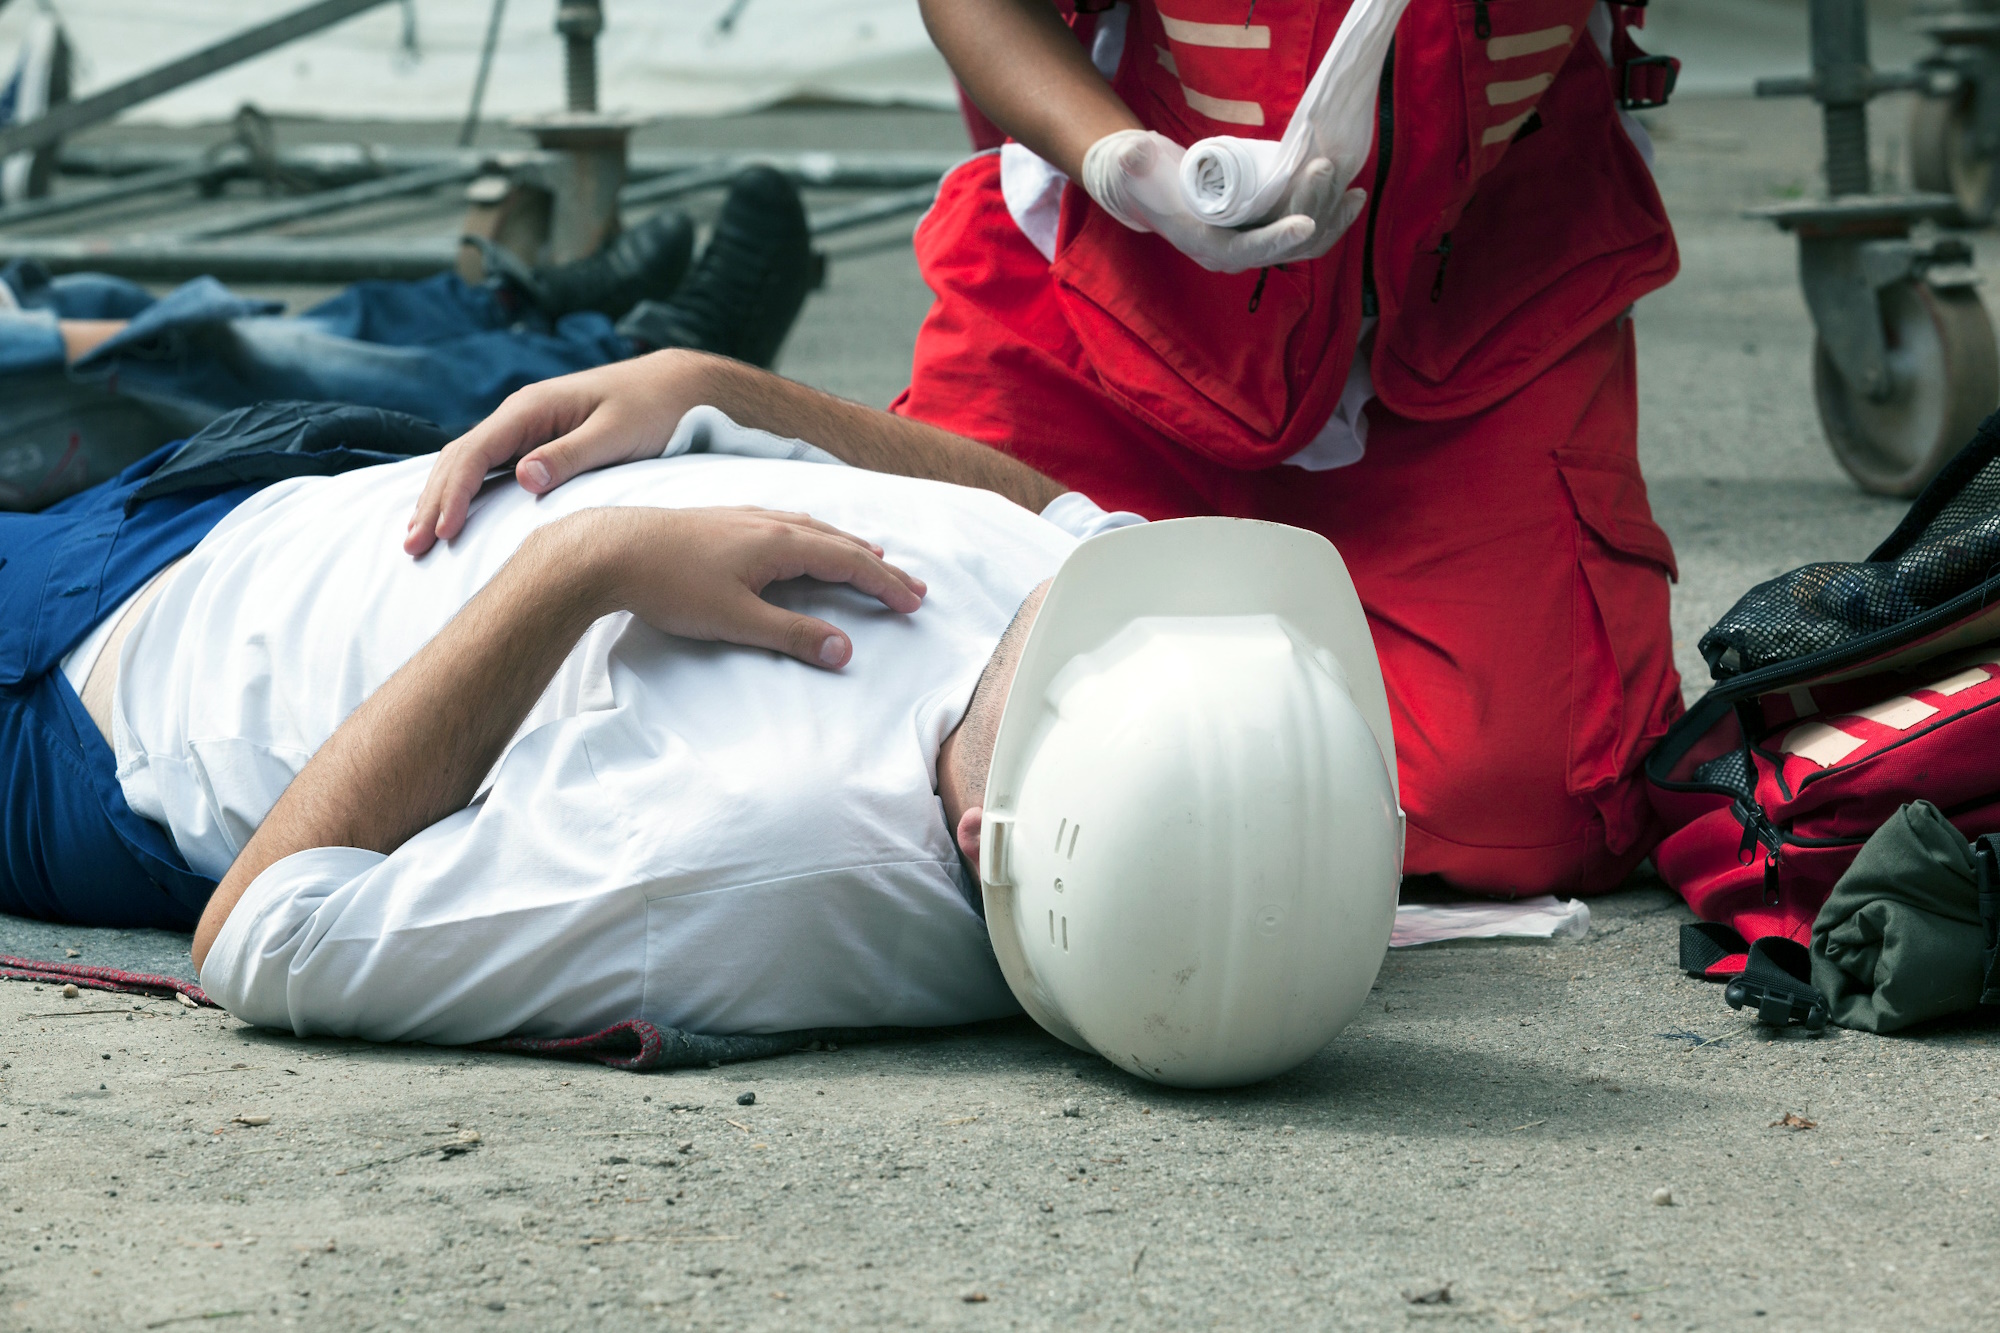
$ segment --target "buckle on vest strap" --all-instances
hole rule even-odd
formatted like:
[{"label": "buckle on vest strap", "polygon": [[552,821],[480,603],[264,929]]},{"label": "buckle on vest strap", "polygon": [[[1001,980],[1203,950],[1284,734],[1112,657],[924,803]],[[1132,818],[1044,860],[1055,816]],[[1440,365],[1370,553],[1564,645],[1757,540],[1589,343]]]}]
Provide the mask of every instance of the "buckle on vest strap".
[{"label": "buckle on vest strap", "polygon": [[1625,110],[1651,109],[1667,105],[1676,84],[1681,63],[1678,59],[1667,55],[1654,55],[1639,54],[1626,59],[1621,67],[1620,107]]}]

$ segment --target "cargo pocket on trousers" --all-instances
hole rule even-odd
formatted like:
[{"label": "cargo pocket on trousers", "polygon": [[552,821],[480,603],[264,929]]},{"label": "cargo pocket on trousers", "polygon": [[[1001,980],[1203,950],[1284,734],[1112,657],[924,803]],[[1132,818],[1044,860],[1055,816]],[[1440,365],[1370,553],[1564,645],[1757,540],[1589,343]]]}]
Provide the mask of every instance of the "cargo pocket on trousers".
[{"label": "cargo pocket on trousers", "polygon": [[[1636,781],[1643,754],[1676,707],[1669,608],[1669,583],[1678,576],[1671,542],[1652,519],[1636,461],[1574,451],[1556,451],[1557,468],[1578,516],[1575,543],[1576,577],[1573,610],[1569,781],[1571,794],[1579,796]],[[1638,835],[1644,802],[1622,802],[1605,811],[1607,842],[1615,849]],[[1628,820],[1614,812],[1629,805],[1634,828],[1614,827]]]}]

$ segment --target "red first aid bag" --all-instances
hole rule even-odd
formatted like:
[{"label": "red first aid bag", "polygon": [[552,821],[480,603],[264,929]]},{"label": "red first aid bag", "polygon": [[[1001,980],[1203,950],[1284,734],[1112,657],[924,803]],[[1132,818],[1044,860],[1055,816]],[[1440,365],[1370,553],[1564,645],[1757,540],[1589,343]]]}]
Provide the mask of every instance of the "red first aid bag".
[{"label": "red first aid bag", "polygon": [[1681,964],[1689,973],[1724,980],[1744,972],[1751,949],[1778,936],[1762,953],[1800,959],[1820,907],[1863,844],[1900,806],[1921,798],[1934,803],[1968,838],[2000,829],[2000,413],[1924,490],[1892,535],[1863,562],[1808,565],[1751,589],[1700,641],[1716,684],[1664,737],[1645,764],[1653,800],[1670,832],[1653,853],[1657,869],[1705,923],[1682,929]]}]

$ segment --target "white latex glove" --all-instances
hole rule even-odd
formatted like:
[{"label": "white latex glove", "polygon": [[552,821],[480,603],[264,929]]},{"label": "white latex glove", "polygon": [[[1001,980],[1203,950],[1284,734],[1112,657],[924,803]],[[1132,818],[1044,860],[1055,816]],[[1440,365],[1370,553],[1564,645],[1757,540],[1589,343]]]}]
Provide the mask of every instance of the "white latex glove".
[{"label": "white latex glove", "polygon": [[1283,215],[1271,222],[1241,230],[1214,226],[1200,220],[1190,208],[1182,191],[1181,164],[1185,149],[1153,130],[1122,130],[1100,138],[1085,153],[1081,183],[1092,199],[1123,224],[1139,232],[1156,232],[1207,270],[1232,273],[1318,258],[1332,248],[1366,203],[1364,190],[1336,191],[1331,163],[1322,158],[1304,164],[1286,197]]}]

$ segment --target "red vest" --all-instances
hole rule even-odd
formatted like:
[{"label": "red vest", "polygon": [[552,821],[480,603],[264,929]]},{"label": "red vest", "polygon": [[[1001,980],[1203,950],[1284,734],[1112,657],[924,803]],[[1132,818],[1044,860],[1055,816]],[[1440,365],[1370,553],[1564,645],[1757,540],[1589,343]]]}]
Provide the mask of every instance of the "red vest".
[{"label": "red vest", "polygon": [[[1052,273],[1063,308],[1105,392],[1170,439],[1229,467],[1273,465],[1303,447],[1328,420],[1343,388],[1365,307],[1381,316],[1371,366],[1376,394],[1396,413],[1425,420],[1468,416],[1504,398],[1677,270],[1677,250],[1651,174],[1617,119],[1612,73],[1583,29],[1595,0],[1412,0],[1399,26],[1372,157],[1354,183],[1371,191],[1371,207],[1326,258],[1261,273],[1210,274],[1156,236],[1128,231],[1073,186],[1066,190]],[[1135,0],[1115,88],[1146,125],[1184,144],[1216,134],[1278,138],[1349,5],[1344,0]]]}]

